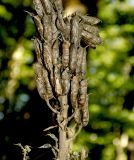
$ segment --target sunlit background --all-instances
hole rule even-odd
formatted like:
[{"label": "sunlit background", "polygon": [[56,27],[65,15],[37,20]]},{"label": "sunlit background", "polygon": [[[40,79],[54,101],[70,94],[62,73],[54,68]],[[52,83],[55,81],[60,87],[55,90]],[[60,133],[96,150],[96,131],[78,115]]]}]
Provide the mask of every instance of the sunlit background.
[{"label": "sunlit background", "polygon": [[[88,160],[134,160],[134,0],[89,0],[84,1],[88,5],[90,14],[98,17],[103,21],[99,24],[100,34],[103,39],[103,44],[99,46],[94,50],[89,50],[88,58],[87,77],[89,86],[88,91],[90,99],[89,105],[90,117],[89,125],[85,127],[77,138],[74,146],[74,150],[79,150],[84,146],[89,153]],[[35,55],[33,45],[33,39],[36,34],[33,21],[25,12],[26,10],[31,11],[31,0],[1,0],[0,3],[0,160],[17,160],[22,159],[21,152],[12,144],[19,143],[31,145],[36,148],[41,143],[42,135],[42,131],[49,121],[49,115],[45,116],[45,110],[40,98],[36,90],[33,67],[32,67],[35,60]],[[39,151],[35,154],[31,155],[33,160],[42,160],[43,154],[41,157]]]}]

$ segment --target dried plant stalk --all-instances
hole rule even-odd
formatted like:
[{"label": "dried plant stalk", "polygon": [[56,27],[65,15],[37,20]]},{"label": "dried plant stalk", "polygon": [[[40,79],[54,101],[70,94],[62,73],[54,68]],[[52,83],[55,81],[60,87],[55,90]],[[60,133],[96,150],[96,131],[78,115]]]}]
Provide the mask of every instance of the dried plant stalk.
[{"label": "dried plant stalk", "polygon": [[[91,17],[75,13],[68,17],[63,18],[63,9],[61,0],[33,0],[34,7],[35,9],[35,13],[29,13],[33,18],[35,25],[37,29],[37,36],[34,40],[35,51],[37,56],[37,62],[34,66],[36,77],[37,88],[40,96],[43,100],[47,102],[48,107],[56,114],[56,118],[59,134],[57,137],[53,134],[49,134],[52,139],[56,140],[55,146],[51,146],[51,144],[44,144],[45,148],[51,148],[55,159],[60,160],[70,160],[75,158],[71,151],[71,146],[72,142],[75,137],[79,132],[81,128],[87,125],[89,120],[88,104],[87,87],[87,81],[85,80],[86,70],[86,58],[87,54],[86,47],[88,46],[94,48],[101,43],[101,39],[99,35],[99,31],[96,25],[101,21],[95,17]],[[79,159],[85,159],[85,152],[83,151],[78,154]],[[85,43],[85,49],[81,44]],[[49,104],[51,99],[52,106]],[[73,126],[69,125],[73,122]],[[50,129],[55,127],[51,126]],[[49,131],[46,128],[45,131]]]}]

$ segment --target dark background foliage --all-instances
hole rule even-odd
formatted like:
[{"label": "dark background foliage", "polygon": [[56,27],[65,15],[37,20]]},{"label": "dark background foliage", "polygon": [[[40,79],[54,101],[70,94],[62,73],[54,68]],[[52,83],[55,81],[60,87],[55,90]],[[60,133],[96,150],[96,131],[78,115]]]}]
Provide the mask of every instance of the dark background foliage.
[{"label": "dark background foliage", "polygon": [[[102,21],[99,27],[101,36],[103,39],[103,45],[98,46],[96,50],[89,50],[88,59],[87,76],[89,87],[88,89],[90,100],[89,108],[90,112],[90,118],[89,125],[85,127],[77,138],[74,146],[74,150],[79,150],[84,146],[89,152],[89,160],[134,160],[134,11],[134,4],[133,0],[82,0],[88,6],[90,15],[99,17]],[[0,159],[4,160],[17,159],[15,160],[22,159],[21,150],[13,144],[19,143],[32,146],[31,159],[42,159],[51,153],[47,150],[43,151],[37,148],[39,146],[47,142],[51,141],[48,137],[46,138],[42,130],[51,124],[51,112],[47,109],[37,93],[34,77],[34,72],[32,66],[35,61],[35,56],[32,39],[35,35],[35,28],[32,19],[25,12],[25,10],[30,11],[32,10],[32,2],[29,0],[20,0],[16,1],[10,0],[1,0],[0,3]]]}]

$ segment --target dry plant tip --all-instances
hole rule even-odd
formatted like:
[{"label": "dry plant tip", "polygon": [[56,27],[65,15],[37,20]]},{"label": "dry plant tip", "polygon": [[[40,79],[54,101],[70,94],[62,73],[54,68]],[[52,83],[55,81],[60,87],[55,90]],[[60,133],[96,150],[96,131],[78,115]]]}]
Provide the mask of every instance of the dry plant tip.
[{"label": "dry plant tip", "polygon": [[54,125],[56,126],[51,126],[43,130],[45,132],[46,132],[50,130],[58,127],[58,125]]}]

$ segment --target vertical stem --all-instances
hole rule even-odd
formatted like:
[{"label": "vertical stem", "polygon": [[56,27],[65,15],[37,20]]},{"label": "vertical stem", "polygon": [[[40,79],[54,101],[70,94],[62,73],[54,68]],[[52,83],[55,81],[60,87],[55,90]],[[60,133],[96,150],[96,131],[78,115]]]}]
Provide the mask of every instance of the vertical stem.
[{"label": "vertical stem", "polygon": [[58,160],[67,160],[68,158],[67,159],[69,152],[69,150],[67,138],[67,131],[68,115],[68,108],[67,101],[67,97],[66,95],[64,96],[60,96],[59,99],[61,107],[61,111],[59,116],[60,120],[59,121],[59,147]]},{"label": "vertical stem", "polygon": [[67,151],[68,147],[67,149],[66,138],[66,131],[59,127],[59,147],[58,160],[67,160],[67,159],[68,149]]}]

